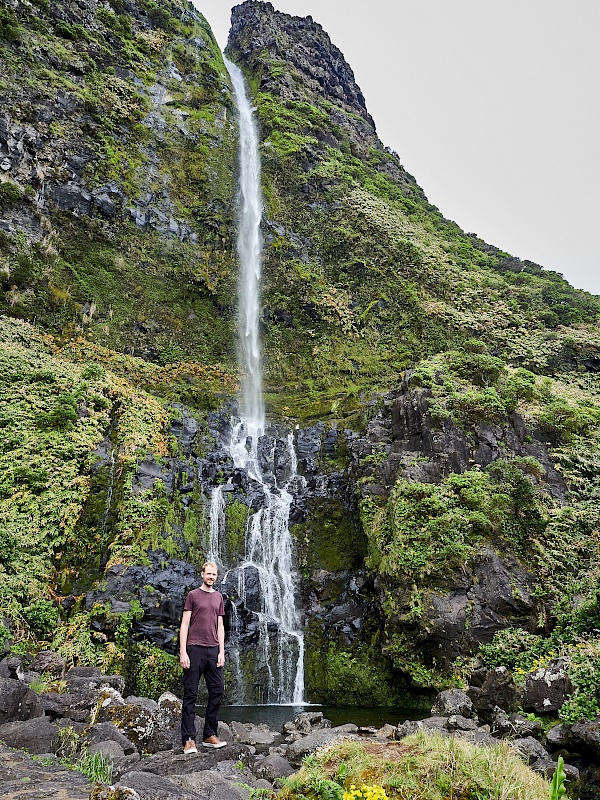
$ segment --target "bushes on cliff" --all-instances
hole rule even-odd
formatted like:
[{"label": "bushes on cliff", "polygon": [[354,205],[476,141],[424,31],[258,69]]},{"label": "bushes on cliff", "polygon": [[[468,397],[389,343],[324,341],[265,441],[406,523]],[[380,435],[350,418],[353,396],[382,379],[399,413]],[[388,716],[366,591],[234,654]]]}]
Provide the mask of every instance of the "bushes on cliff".
[{"label": "bushes on cliff", "polygon": [[397,481],[389,497],[384,503],[368,494],[361,502],[361,517],[368,536],[369,554],[365,563],[374,571],[394,580],[409,580],[421,586],[433,584],[449,576],[470,558],[481,543],[495,535],[502,535],[520,552],[524,552],[533,538],[543,532],[547,523],[547,515],[526,472],[532,465],[516,460],[512,462],[496,462],[487,470],[473,469],[461,474],[452,474],[439,485],[410,482],[401,478]]},{"label": "bushes on cliff", "polygon": [[11,42],[18,41],[21,36],[21,30],[16,15],[11,9],[5,8],[0,8],[0,39],[4,39]]}]

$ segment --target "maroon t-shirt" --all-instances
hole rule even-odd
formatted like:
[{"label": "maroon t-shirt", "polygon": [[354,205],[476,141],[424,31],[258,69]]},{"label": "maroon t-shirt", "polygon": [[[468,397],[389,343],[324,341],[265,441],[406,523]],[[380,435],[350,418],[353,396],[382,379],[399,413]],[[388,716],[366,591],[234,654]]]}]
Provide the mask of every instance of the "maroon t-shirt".
[{"label": "maroon t-shirt", "polygon": [[187,641],[189,645],[215,646],[219,645],[217,629],[217,618],[224,615],[224,604],[222,594],[216,590],[209,592],[198,588],[189,592],[186,599],[184,610],[191,611],[191,615]]}]

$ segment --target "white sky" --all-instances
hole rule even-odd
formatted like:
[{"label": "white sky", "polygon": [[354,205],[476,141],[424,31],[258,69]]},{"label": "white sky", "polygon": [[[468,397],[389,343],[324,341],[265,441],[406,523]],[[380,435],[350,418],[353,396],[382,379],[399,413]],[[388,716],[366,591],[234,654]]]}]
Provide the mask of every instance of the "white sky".
[{"label": "white sky", "polygon": [[[289,14],[312,17],[321,24],[351,65],[383,143],[397,151],[405,168],[414,175],[432,203],[464,229],[516,255],[562,273],[574,285],[600,295],[600,205],[598,190],[600,179],[600,0],[331,0],[271,0],[275,8]],[[230,9],[229,0],[194,0],[223,48],[228,36]]]}]

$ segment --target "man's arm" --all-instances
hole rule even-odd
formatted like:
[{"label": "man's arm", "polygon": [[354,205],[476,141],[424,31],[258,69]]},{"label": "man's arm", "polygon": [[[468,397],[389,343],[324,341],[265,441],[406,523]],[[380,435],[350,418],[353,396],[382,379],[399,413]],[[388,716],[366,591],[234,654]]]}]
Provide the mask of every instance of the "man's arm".
[{"label": "man's arm", "polygon": [[224,649],[225,633],[223,617],[222,616],[218,616],[217,630],[219,646],[219,652],[217,662],[217,667],[221,667],[224,666],[225,660],[225,653]]},{"label": "man's arm", "polygon": [[190,660],[186,648],[191,614],[191,610],[184,610],[183,612],[179,636],[180,660],[180,664],[183,669],[189,669],[190,665]]}]

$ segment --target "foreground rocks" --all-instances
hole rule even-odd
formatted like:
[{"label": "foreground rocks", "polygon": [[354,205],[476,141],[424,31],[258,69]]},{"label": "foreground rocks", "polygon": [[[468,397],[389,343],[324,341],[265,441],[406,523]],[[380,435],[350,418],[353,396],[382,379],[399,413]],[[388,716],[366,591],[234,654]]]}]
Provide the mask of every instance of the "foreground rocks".
[{"label": "foreground rocks", "polygon": [[[193,800],[250,800],[251,791],[278,789],[281,780],[299,768],[307,755],[336,740],[396,741],[421,730],[464,739],[483,747],[497,747],[499,739],[507,739],[534,770],[551,778],[559,755],[563,755],[572,791],[581,786],[581,799],[599,797],[600,719],[555,725],[543,736],[541,723],[513,710],[524,701],[508,669],[476,669],[466,692],[455,688],[438,694],[429,717],[365,729],[351,723],[334,727],[320,712],[308,711],[285,723],[280,731],[248,723],[219,724],[218,735],[228,746],[218,750],[200,748],[197,754],[183,755],[180,739],[181,700],[167,692],[156,701],[144,697],[124,696],[124,682],[121,676],[105,676],[98,669],[80,667],[67,671],[57,690],[37,696],[26,684],[37,674],[25,670],[17,657],[0,661],[0,673],[16,676],[0,678],[0,700],[4,716],[0,728],[0,772],[5,798],[45,798],[107,800],[160,800],[174,798]],[[563,663],[558,660],[528,676],[524,686],[531,702],[546,711],[564,700],[570,690]],[[111,785],[91,785],[81,774],[64,768],[58,759],[67,757],[75,763],[82,753],[102,755],[112,769]],[[59,662],[46,653],[42,661],[53,666],[55,676],[64,672]],[[196,718],[197,729],[202,730],[203,720]]]},{"label": "foreground rocks", "polygon": [[91,784],[81,773],[69,770],[59,764],[48,764],[49,758],[44,761],[36,761],[27,753],[12,750],[0,742],[0,769],[1,793],[3,800],[61,800],[90,800]]}]

